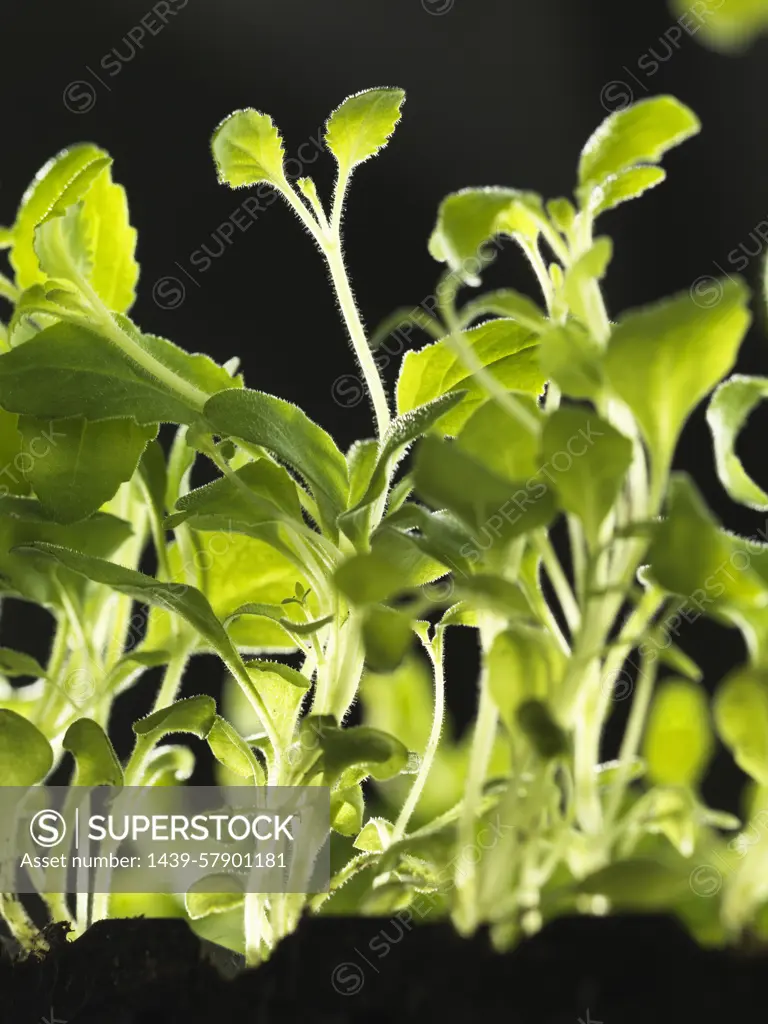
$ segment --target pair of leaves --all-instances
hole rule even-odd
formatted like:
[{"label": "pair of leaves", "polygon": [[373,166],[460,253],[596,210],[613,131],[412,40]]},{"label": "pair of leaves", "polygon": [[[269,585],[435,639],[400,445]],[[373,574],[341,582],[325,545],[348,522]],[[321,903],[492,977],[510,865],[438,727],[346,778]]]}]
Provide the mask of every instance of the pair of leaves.
[{"label": "pair of leaves", "polygon": [[[214,131],[211,146],[220,181],[236,188],[267,182],[284,192],[290,189],[285,173],[283,141],[278,130],[269,116],[253,109],[237,110],[223,120]],[[405,94],[401,89],[380,88],[367,90],[349,97],[331,114],[326,127],[325,143],[338,162],[341,180],[346,180],[353,168],[375,155],[386,145],[400,117],[400,110]]]},{"label": "pair of leaves", "polygon": [[578,195],[583,206],[590,210],[593,216],[612,208],[620,203],[638,196],[664,179],[655,166],[667,151],[700,131],[700,123],[691,110],[670,95],[644,99],[610,115],[595,131],[583,148],[578,169]]}]

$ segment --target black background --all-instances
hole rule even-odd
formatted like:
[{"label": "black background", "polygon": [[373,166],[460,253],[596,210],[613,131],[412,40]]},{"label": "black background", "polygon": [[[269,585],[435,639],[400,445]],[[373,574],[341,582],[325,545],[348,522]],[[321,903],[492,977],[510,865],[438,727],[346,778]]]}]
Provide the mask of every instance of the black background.
[{"label": "black background", "polygon": [[[292,153],[317,136],[328,113],[349,93],[377,84],[401,85],[408,93],[403,120],[388,150],[356,172],[346,212],[346,245],[352,280],[366,323],[372,326],[398,306],[416,306],[433,292],[439,270],[425,248],[440,199],[449,191],[468,185],[502,184],[533,189],[548,197],[571,192],[580,147],[602,118],[624,98],[671,92],[690,105],[702,119],[704,133],[667,157],[668,180],[661,188],[607,216],[600,230],[615,238],[615,256],[605,285],[610,315],[680,290],[749,258],[745,276],[755,288],[756,324],[742,350],[739,370],[768,372],[760,280],[763,264],[758,226],[768,219],[768,151],[763,112],[768,73],[765,42],[738,57],[716,54],[679,28],[662,0],[618,4],[602,0],[398,0],[376,3],[369,0],[171,0],[164,28],[147,0],[46,2],[3,0],[0,21],[2,59],[0,223],[11,223],[19,197],[36,170],[64,145],[91,139],[113,153],[115,177],[126,186],[139,235],[140,295],[132,315],[142,327],[221,360],[238,354],[249,385],[295,401],[334,434],[342,448],[372,431],[367,402],[347,406],[349,392],[334,383],[355,370],[320,257],[290,211],[275,202],[201,272],[192,257],[206,244],[214,255],[221,248],[221,230],[246,197],[217,184],[207,140],[216,124],[233,109],[252,105],[274,116]],[[748,535],[764,527],[765,516],[730,506],[716,480],[702,409],[697,412],[680,445],[676,465],[692,473],[725,524]],[[682,644],[703,664],[709,689],[743,656],[736,636],[699,622],[686,629]],[[34,651],[43,647],[44,621],[36,611],[8,608],[4,640]],[[507,250],[488,276],[488,285],[509,284],[536,296],[535,283],[520,257]],[[458,651],[449,683],[460,716],[472,706],[474,689],[470,652]],[[768,481],[763,462],[765,416],[756,413],[740,448],[757,480]],[[306,169],[326,197],[332,182],[333,160],[309,142]],[[708,793],[719,804],[733,804],[736,772],[722,756]],[[216,669],[205,659],[189,686],[198,688]],[[399,354],[385,370],[389,382],[396,380]]]}]

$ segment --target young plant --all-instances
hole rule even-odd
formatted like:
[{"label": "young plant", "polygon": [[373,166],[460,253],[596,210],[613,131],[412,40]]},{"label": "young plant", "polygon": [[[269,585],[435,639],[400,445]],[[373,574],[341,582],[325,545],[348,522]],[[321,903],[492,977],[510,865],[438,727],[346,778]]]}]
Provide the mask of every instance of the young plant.
[{"label": "young plant", "polygon": [[[219,178],[229,186],[274,189],[299,217],[324,259],[373,408],[377,433],[342,453],[327,432],[291,403],[245,387],[234,360],[222,366],[143,331],[128,318],[138,271],[125,198],[104,151],[87,144],[63,152],[43,168],[26,193],[13,226],[0,232],[13,271],[0,288],[12,307],[0,357],[1,445],[11,475],[0,500],[0,570],[5,594],[49,609],[56,631],[45,668],[20,651],[2,651],[3,674],[37,679],[0,693],[0,784],[35,786],[69,753],[75,761],[73,785],[168,785],[188,780],[195,762],[188,747],[165,739],[186,733],[206,739],[226,782],[329,787],[336,871],[326,894],[186,895],[185,911],[196,928],[260,961],[307,910],[330,912],[347,902],[362,914],[416,906],[424,917],[449,912],[463,935],[487,922],[501,947],[559,913],[650,906],[676,910],[702,938],[755,913],[762,894],[713,919],[689,884],[692,863],[718,849],[717,827],[736,827],[735,819],[703,807],[697,789],[712,747],[698,667],[670,641],[686,609],[726,555],[749,550],[753,564],[708,601],[706,611],[743,627],[760,666],[764,555],[713,525],[691,480],[669,472],[678,437],[691,411],[731,370],[749,321],[746,289],[739,281],[723,281],[718,305],[703,307],[688,293],[610,321],[599,286],[613,255],[609,238],[594,235],[596,219],[662,181],[661,157],[700,128],[692,112],[669,96],[647,100],[606,119],[582,152],[574,203],[507,188],[464,190],[442,202],[429,250],[446,268],[438,289],[439,318],[418,317],[436,341],[404,357],[392,409],[374,355],[392,320],[368,339],[353,297],[340,244],[344,199],[354,169],[384,148],[400,116],[401,90],[375,88],[348,98],[327,121],[326,143],[338,167],[334,196],[325,204],[311,179],[287,180],[282,137],[267,114],[238,110],[217,127],[211,144]],[[467,745],[444,737],[445,647],[453,626],[476,629],[481,653],[477,714]],[[477,287],[494,250],[510,238],[523,249],[542,291],[543,306],[507,288],[458,303],[462,287]],[[135,724],[135,750],[122,764],[108,737],[114,698],[155,665],[165,671],[150,714]],[[206,694],[177,699],[188,660],[203,650],[217,653],[231,677],[222,709]],[[111,913],[136,912],[129,900],[81,894],[73,911],[64,896],[45,896],[52,916],[81,929]],[[744,729],[742,687],[732,699],[719,698],[718,727],[749,772],[762,755]],[[616,693],[633,690],[619,757],[603,763],[600,744]],[[7,893],[0,908],[13,934],[26,948],[42,941],[19,901]],[[733,437],[742,417],[722,390],[719,460],[734,473]],[[395,804],[389,816],[366,814],[365,780],[394,780]],[[403,727],[403,704],[416,693],[429,714],[418,734]],[[214,482],[194,489],[190,478],[200,455],[220,472]],[[345,724],[362,686],[370,725]],[[137,570],[150,543],[159,568],[153,577]],[[161,423],[177,427],[168,454],[156,438]],[[662,664],[679,676],[653,690]],[[401,460],[416,441],[415,457],[404,473]],[[635,650],[637,681],[623,667]]]}]

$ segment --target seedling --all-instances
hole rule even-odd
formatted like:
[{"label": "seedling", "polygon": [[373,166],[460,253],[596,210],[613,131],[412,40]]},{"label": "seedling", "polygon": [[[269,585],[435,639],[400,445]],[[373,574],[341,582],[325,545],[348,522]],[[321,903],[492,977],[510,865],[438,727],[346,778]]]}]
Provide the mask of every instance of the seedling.
[{"label": "seedling", "polygon": [[[206,740],[226,779],[257,785],[329,785],[337,868],[328,894],[186,896],[185,912],[197,928],[261,961],[309,910],[332,913],[349,894],[358,913],[386,912],[422,904],[424,917],[448,912],[464,935],[486,922],[500,948],[562,912],[657,907],[676,911],[702,939],[739,931],[763,905],[762,889],[726,888],[724,901],[703,902],[688,879],[723,846],[717,830],[739,822],[702,804],[697,787],[711,756],[712,738],[700,671],[672,640],[689,603],[745,630],[753,662],[717,699],[717,727],[744,769],[767,786],[768,704],[762,688],[766,550],[718,530],[690,478],[669,472],[680,431],[693,409],[730,372],[750,320],[744,284],[724,280],[718,304],[703,308],[687,293],[611,321],[600,290],[613,247],[594,227],[606,213],[664,181],[661,157],[700,129],[695,114],[671,97],[651,98],[606,119],[582,152],[574,201],[506,188],[467,189],[444,199],[429,248],[445,269],[437,291],[439,315],[418,317],[434,341],[404,357],[393,401],[381,383],[374,348],[389,328],[366,335],[345,268],[340,229],[352,173],[387,144],[401,115],[402,90],[373,89],[348,98],[328,120],[325,141],[338,170],[334,195],[326,204],[310,178],[288,181],[279,129],[263,112],[238,110],[215,129],[211,148],[220,181],[231,188],[272,188],[300,219],[328,268],[354,356],[370,397],[377,433],[342,453],[328,433],[292,403],[246,387],[236,370],[143,331],[128,317],[137,285],[136,236],[108,154],[89,143],[62,152],[40,171],[23,198],[14,225],[0,233],[12,270],[0,288],[11,309],[0,358],[1,443],[9,473],[0,502],[0,567],[5,595],[48,608],[56,627],[47,665],[7,648],[0,656],[3,674],[37,681],[4,687],[0,713],[0,783],[36,786],[69,754],[74,761],[73,785],[180,785],[193,771],[192,751],[170,738],[187,732]],[[446,644],[454,628],[476,629],[481,653],[477,713],[467,749],[443,735]],[[424,693],[425,666],[430,670],[429,720],[416,745],[375,725],[346,724],[363,682],[387,677],[402,695]],[[721,474],[739,501],[755,497],[733,453],[734,434],[766,382],[725,383],[710,411]],[[122,764],[108,737],[113,700],[151,667],[165,671],[149,715],[135,723],[134,753]],[[507,288],[459,302],[464,288],[478,288],[500,238],[520,244],[541,290],[540,303]],[[203,650],[218,654],[231,679],[225,709],[204,694],[177,699],[188,661]],[[137,910],[130,901],[81,895],[72,909],[64,896],[46,896],[51,915],[80,931],[97,919]],[[617,698],[631,690],[630,712],[616,761],[602,762],[601,737]],[[10,930],[27,949],[43,941],[18,900],[8,893],[0,906]],[[390,816],[370,816],[368,781],[396,780]],[[435,767],[451,763],[458,784],[453,805],[435,809]],[[750,565],[710,588],[719,563],[745,551]],[[202,457],[219,470],[213,484],[192,488],[192,467]],[[382,718],[383,699],[364,683],[368,719]],[[159,566],[154,577],[137,570],[148,544]],[[157,440],[160,423],[177,426],[169,452]],[[561,522],[567,527],[568,548],[551,535]],[[677,675],[656,688],[660,666]]]}]

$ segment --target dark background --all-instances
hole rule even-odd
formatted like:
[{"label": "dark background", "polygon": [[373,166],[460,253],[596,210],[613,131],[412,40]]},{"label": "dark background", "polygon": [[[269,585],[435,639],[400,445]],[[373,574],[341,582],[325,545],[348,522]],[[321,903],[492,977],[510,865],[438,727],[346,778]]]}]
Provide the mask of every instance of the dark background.
[{"label": "dark background", "polygon": [[[462,186],[500,184],[533,189],[548,197],[571,192],[580,147],[605,114],[628,98],[670,92],[692,106],[703,121],[703,134],[667,156],[668,182],[639,201],[606,216],[601,229],[617,243],[605,290],[610,314],[689,288],[696,279],[749,263],[744,275],[757,290],[764,267],[758,225],[768,219],[768,141],[764,127],[767,42],[738,57],[715,54],[678,27],[662,0],[622,5],[600,0],[389,0],[386,4],[349,0],[169,0],[164,28],[148,0],[43,2],[2,0],[0,223],[11,223],[21,192],[42,163],[67,144],[92,139],[113,153],[115,177],[126,186],[139,236],[140,296],[132,314],[142,327],[221,360],[238,354],[249,385],[295,401],[334,434],[342,447],[372,431],[367,402],[349,406],[349,391],[334,382],[355,370],[321,260],[293,215],[277,202],[222,248],[221,229],[247,196],[218,185],[207,144],[214,126],[233,109],[251,105],[274,115],[292,155],[305,141],[316,139],[328,113],[350,92],[381,84],[401,85],[408,93],[403,120],[386,152],[357,171],[346,210],[347,262],[363,316],[371,327],[398,306],[416,306],[433,292],[439,271],[425,248],[441,196]],[[702,409],[697,412],[679,448],[677,465],[691,472],[726,525],[751,535],[764,525],[765,516],[730,506],[716,480]],[[703,664],[710,689],[743,654],[736,636],[703,622],[687,628],[682,644]],[[522,257],[506,250],[488,276],[488,285],[509,284],[539,297]],[[739,359],[742,372],[768,372],[762,300],[756,291],[756,323]],[[454,706],[464,716],[475,700],[471,651],[458,651],[450,682]],[[765,417],[756,413],[742,442],[742,455],[758,480],[768,482],[763,462]],[[16,646],[41,647],[41,620],[27,609],[6,620]],[[329,195],[334,162],[311,142],[302,152],[323,196]],[[736,772],[723,756],[708,790],[714,802],[733,805]],[[396,380],[399,353],[385,370],[389,382]],[[202,245],[216,258],[201,271]]]}]

